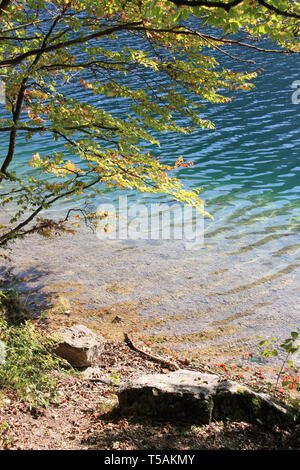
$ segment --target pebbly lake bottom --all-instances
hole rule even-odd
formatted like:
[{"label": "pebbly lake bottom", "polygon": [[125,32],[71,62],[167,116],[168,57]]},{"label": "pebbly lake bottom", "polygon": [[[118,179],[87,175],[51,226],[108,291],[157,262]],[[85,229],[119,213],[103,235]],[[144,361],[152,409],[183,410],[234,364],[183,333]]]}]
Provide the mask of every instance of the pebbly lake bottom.
[{"label": "pebbly lake bottom", "polygon": [[276,337],[283,339],[288,336],[291,330],[300,326],[299,277],[299,261],[297,257],[297,247],[279,258],[269,254],[278,252],[278,238],[269,238],[268,243],[255,246],[248,241],[249,250],[239,244],[239,240],[228,240],[222,233],[214,244],[208,232],[203,244],[195,249],[189,249],[180,241],[131,241],[101,240],[83,225],[76,235],[66,234],[49,240],[36,235],[15,242],[7,260],[1,263],[0,276],[7,279],[23,294],[27,305],[39,316],[50,310],[56,327],[80,321],[100,332],[107,330],[110,338],[119,337],[125,331],[132,331],[151,339],[188,358],[196,357],[229,359],[257,349],[258,337]]}]

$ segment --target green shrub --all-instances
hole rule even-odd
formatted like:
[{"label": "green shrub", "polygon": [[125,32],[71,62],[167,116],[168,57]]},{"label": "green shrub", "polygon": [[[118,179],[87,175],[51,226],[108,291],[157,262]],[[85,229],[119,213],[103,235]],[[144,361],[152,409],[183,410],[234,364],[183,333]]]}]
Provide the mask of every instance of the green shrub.
[{"label": "green shrub", "polygon": [[19,325],[9,325],[6,319],[0,317],[0,340],[5,343],[5,360],[0,365],[0,388],[7,391],[16,393],[18,397],[25,401],[31,406],[46,406],[49,402],[55,398],[56,390],[56,380],[54,376],[54,371],[59,369],[60,360],[53,355],[53,350],[55,341],[37,330],[31,322],[27,321]]}]

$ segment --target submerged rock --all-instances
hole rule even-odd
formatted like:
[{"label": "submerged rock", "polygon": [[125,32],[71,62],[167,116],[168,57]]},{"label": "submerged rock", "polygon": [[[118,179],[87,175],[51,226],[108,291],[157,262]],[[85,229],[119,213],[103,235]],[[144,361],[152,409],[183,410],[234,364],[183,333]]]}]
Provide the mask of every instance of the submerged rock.
[{"label": "submerged rock", "polygon": [[91,366],[99,356],[103,350],[104,346],[104,339],[100,337],[84,325],[75,325],[73,326],[62,330],[59,335],[59,342],[55,350],[55,353],[62,358],[68,361],[73,367],[82,368]]},{"label": "submerged rock", "polygon": [[229,380],[223,380],[217,375],[187,370],[180,370],[166,374],[143,375],[122,385],[119,390],[119,406],[121,414],[130,414],[163,418],[172,421],[187,421],[197,424],[207,424],[214,420],[222,420],[243,421],[253,423],[257,422],[267,425],[289,425],[293,423],[293,415],[289,409],[274,401],[268,394],[258,393],[248,387]]}]

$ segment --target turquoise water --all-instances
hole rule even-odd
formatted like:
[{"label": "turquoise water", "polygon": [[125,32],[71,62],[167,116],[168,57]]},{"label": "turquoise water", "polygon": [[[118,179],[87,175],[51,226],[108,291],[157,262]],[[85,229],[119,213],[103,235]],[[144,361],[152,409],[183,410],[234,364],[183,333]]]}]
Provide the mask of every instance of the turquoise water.
[{"label": "turquoise water", "polygon": [[[264,67],[264,71],[255,82],[256,88],[249,93],[241,92],[236,94],[232,103],[220,106],[208,105],[204,115],[216,123],[216,131],[198,129],[191,135],[162,135],[159,153],[165,161],[175,161],[181,153],[186,160],[193,160],[195,166],[178,171],[181,178],[189,187],[202,186],[206,209],[214,215],[214,221],[206,221],[204,246],[200,254],[186,253],[174,245],[168,252],[149,247],[141,252],[139,247],[126,260],[125,275],[117,249],[114,255],[110,253],[110,245],[98,258],[94,256],[97,245],[96,241],[90,241],[91,251],[90,257],[86,251],[86,238],[79,239],[72,245],[81,261],[80,272],[76,271],[78,262],[70,255],[67,262],[74,280],[79,279],[87,285],[87,289],[95,299],[98,291],[93,284],[99,271],[99,280],[104,274],[113,281],[114,269],[103,264],[104,258],[109,264],[113,258],[116,267],[115,280],[121,283],[129,279],[135,284],[135,274],[146,265],[146,272],[140,272],[140,284],[136,285],[134,294],[140,301],[144,294],[139,289],[144,278],[149,279],[146,289],[149,295],[155,291],[160,299],[155,305],[145,305],[144,311],[147,316],[182,312],[187,321],[175,322],[167,331],[195,332],[209,327],[219,321],[225,325],[240,325],[238,333],[231,333],[236,341],[241,334],[249,338],[249,330],[255,336],[263,322],[263,329],[271,334],[278,328],[288,332],[290,325],[300,326],[299,288],[300,284],[299,266],[300,240],[300,146],[299,119],[300,105],[292,104],[292,81],[300,79],[299,60],[293,56],[256,54],[257,67]],[[23,170],[25,161],[35,152],[48,152],[57,148],[57,144],[45,135],[25,145],[19,138],[15,165]],[[119,109],[109,100],[105,100],[105,106],[116,113],[127,111],[124,102]],[[145,198],[131,192],[129,199],[135,203]],[[4,154],[7,143],[1,134],[0,155]],[[110,193],[103,200],[110,201],[118,197],[117,193]],[[234,51],[246,58],[254,57],[248,52]],[[80,239],[84,247],[80,256]],[[42,254],[35,258],[40,264]],[[67,280],[65,275],[61,275],[61,281]],[[245,68],[244,64],[233,66]],[[28,258],[32,253],[28,247]],[[150,281],[153,274],[153,287]],[[247,319],[240,324],[242,317]]]},{"label": "turquoise water", "polygon": [[[232,51],[245,59],[255,59],[257,64],[251,68],[264,67],[264,72],[255,81],[256,87],[253,91],[236,93],[231,104],[219,106],[208,105],[204,114],[216,123],[216,131],[198,129],[192,135],[164,134],[160,136],[161,149],[152,149],[166,161],[173,162],[181,153],[186,160],[192,160],[195,166],[181,170],[178,174],[188,187],[203,187],[202,196],[206,203],[206,208],[215,218],[214,223],[207,223],[207,235],[212,243],[218,243],[218,234],[223,233],[222,242],[236,240],[247,240],[240,250],[251,250],[252,246],[261,246],[275,240],[279,253],[284,254],[297,251],[298,243],[294,238],[299,233],[300,181],[299,177],[300,157],[299,113],[300,106],[292,103],[292,82],[298,78],[300,60],[294,56],[263,55],[240,51]],[[57,149],[59,144],[45,134],[34,138],[30,143],[25,145],[21,136],[18,140],[15,162],[15,169],[29,173],[29,169],[25,163],[38,151],[42,154],[46,154]],[[116,115],[121,115],[127,112],[126,101],[120,101],[118,108],[113,100],[99,98],[99,105]],[[7,145],[5,136],[1,134],[0,151],[4,155]],[[129,199],[135,202],[146,198],[135,193],[129,193]],[[83,98],[70,87],[65,90],[79,99]],[[117,198],[117,192],[103,199],[110,201]],[[246,68],[245,64],[240,65],[231,60],[230,66]]]},{"label": "turquoise water", "polygon": [[[277,223],[288,223],[291,228],[299,224],[299,197],[300,193],[299,174],[300,149],[299,118],[300,105],[292,104],[292,82],[298,79],[300,60],[294,56],[266,55],[256,54],[255,59],[258,65],[252,68],[264,67],[264,73],[255,80],[256,88],[250,92],[240,92],[235,95],[232,103],[225,105],[208,105],[203,115],[213,120],[216,125],[216,131],[198,129],[192,135],[166,134],[160,135],[161,149],[152,149],[166,161],[174,161],[181,153],[185,159],[194,161],[194,167],[181,170],[177,173],[187,185],[193,187],[203,186],[202,196],[206,201],[207,209],[216,216],[226,219],[226,231],[237,223],[250,227],[251,221],[259,219],[269,226],[272,220]],[[35,152],[46,154],[57,149],[60,145],[48,135],[42,135],[25,144],[21,135],[18,139],[14,168],[29,173],[29,169],[26,164]],[[127,113],[126,101],[120,102],[118,108],[114,100],[99,98],[99,104],[115,115]],[[4,155],[7,149],[7,136],[0,134],[0,155]],[[70,87],[65,90],[79,99],[83,98]],[[243,58],[253,58],[253,54],[242,51]],[[245,64],[237,65],[231,61],[230,66],[245,68]],[[91,95],[90,100],[95,100]]]}]

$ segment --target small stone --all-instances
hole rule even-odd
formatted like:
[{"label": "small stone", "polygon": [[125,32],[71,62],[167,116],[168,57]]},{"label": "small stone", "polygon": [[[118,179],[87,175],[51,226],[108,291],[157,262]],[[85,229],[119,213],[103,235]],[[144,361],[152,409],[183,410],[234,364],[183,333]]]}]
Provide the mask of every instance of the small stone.
[{"label": "small stone", "polygon": [[82,368],[91,366],[100,355],[104,347],[104,339],[98,336],[92,331],[84,325],[73,325],[72,327],[63,329],[59,335],[60,339],[55,351],[58,356],[66,360],[72,367]]}]

